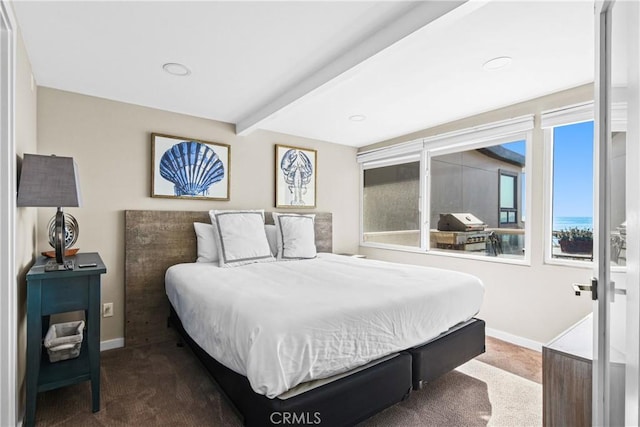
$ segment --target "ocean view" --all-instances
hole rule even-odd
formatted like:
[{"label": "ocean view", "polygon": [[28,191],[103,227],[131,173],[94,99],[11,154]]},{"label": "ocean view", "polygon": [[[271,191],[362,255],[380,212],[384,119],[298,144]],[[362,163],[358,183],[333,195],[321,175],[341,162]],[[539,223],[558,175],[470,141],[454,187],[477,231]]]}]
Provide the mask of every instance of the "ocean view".
[{"label": "ocean view", "polygon": [[593,230],[593,217],[553,217],[553,231],[559,231],[572,228],[587,229]]}]

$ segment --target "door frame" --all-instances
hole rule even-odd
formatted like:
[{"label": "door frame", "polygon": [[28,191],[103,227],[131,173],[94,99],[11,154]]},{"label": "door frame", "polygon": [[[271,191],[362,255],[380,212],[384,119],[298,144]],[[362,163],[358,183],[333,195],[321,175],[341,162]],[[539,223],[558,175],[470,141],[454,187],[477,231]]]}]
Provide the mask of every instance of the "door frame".
[{"label": "door frame", "polygon": [[18,386],[16,373],[17,369],[17,295],[15,259],[15,231],[16,185],[15,122],[15,65],[16,43],[15,34],[16,28],[15,19],[8,1],[0,0],[0,195],[0,369],[0,426],[15,426],[18,421]]},{"label": "door frame", "polygon": [[608,187],[611,181],[609,144],[610,140],[610,108],[609,95],[611,63],[611,22],[614,0],[598,0],[595,9],[595,65],[594,88],[594,135],[595,139],[594,156],[594,227],[594,263],[593,275],[597,278],[597,299],[594,303],[593,312],[594,325],[592,379],[592,426],[609,426],[609,421],[611,392],[609,388],[610,376],[610,337],[608,331],[610,323],[610,313],[609,306],[611,299],[608,283],[611,281],[608,237],[609,223],[610,192]]},{"label": "door frame", "polygon": [[[627,185],[626,192],[627,211],[633,214],[627,216],[627,240],[626,244],[627,262],[627,320],[625,394],[625,425],[640,425],[640,297],[640,185]],[[627,106],[627,182],[640,183],[640,171],[638,167],[640,163],[640,27],[636,24],[640,22],[640,4],[636,2],[629,2],[625,4],[629,8],[627,18],[637,25],[627,25],[627,29],[630,33],[626,40],[628,44],[627,66],[628,86],[636,91],[628,91]]]},{"label": "door frame", "polygon": [[[596,241],[597,247],[594,273],[598,278],[598,299],[594,304],[594,339],[592,424],[600,426],[611,425],[610,353],[610,304],[614,297],[615,289],[611,283],[610,264],[610,246],[607,238],[610,228],[608,210],[610,203],[610,168],[608,152],[611,133],[611,47],[612,13],[616,0],[597,0],[595,11],[596,43],[595,92],[595,133],[597,140],[595,163],[598,167],[594,176],[597,230]],[[626,273],[626,332],[625,389],[625,425],[638,425],[640,418],[639,406],[640,324],[640,185],[626,185],[626,216],[627,228],[626,251],[627,260]],[[627,89],[627,131],[626,183],[640,182],[640,171],[637,166],[640,162],[640,73],[640,32],[637,25],[627,25],[627,30],[633,32],[626,39],[628,46],[627,56],[628,88],[635,88],[635,92]],[[640,22],[640,7],[637,2],[629,2],[633,12],[625,15],[633,23]],[[604,174],[605,180],[599,179]]]}]

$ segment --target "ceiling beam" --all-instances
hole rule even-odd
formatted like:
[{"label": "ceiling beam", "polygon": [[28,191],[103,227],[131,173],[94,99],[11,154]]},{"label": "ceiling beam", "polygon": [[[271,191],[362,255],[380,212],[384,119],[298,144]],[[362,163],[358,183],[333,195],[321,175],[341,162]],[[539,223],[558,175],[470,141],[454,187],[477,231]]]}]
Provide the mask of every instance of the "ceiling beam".
[{"label": "ceiling beam", "polygon": [[411,34],[450,12],[456,8],[467,2],[467,0],[458,0],[454,1],[421,1],[384,27],[376,30],[326,64],[309,74],[236,123],[236,134],[245,136],[260,127],[261,123],[282,109],[373,56]]}]

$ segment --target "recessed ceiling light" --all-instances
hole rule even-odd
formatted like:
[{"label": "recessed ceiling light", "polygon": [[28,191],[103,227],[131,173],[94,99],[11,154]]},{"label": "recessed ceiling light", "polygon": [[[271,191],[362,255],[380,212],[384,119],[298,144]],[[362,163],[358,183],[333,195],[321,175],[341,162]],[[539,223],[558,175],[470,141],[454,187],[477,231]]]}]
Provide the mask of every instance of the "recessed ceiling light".
[{"label": "recessed ceiling light", "polygon": [[487,61],[483,65],[483,69],[488,70],[495,70],[500,69],[506,67],[511,64],[513,58],[506,56],[497,57]]},{"label": "recessed ceiling light", "polygon": [[165,63],[163,66],[164,71],[165,71],[170,74],[177,76],[187,76],[191,74],[191,70],[189,68],[182,64],[178,63]]},{"label": "recessed ceiling light", "polygon": [[358,114],[359,115],[353,115],[349,117],[350,122],[351,121],[358,122],[364,121],[366,118],[366,116]]}]

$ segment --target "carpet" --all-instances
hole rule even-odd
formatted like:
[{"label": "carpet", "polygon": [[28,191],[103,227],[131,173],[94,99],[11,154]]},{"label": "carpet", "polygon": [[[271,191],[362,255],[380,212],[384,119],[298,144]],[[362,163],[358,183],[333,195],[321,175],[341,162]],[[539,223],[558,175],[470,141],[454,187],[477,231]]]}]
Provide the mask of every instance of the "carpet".
[{"label": "carpet", "polygon": [[[187,347],[177,347],[174,341],[133,348],[123,348],[102,353],[101,377],[102,381],[101,410],[93,415],[91,411],[90,386],[87,382],[39,394],[37,402],[36,426],[242,426],[240,420],[214,386],[206,371]],[[361,423],[360,427],[415,426],[542,426],[542,396],[541,385],[480,361],[473,360],[410,395],[408,399]]]},{"label": "carpet", "polygon": [[542,425],[542,385],[476,360],[472,360],[424,387],[422,390],[413,392],[407,400],[391,407],[362,423],[359,427],[424,426],[444,427],[449,426],[481,426],[530,427]]}]

